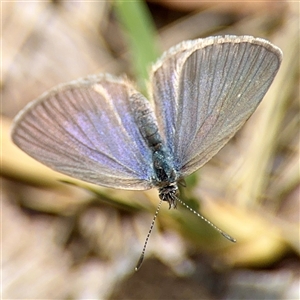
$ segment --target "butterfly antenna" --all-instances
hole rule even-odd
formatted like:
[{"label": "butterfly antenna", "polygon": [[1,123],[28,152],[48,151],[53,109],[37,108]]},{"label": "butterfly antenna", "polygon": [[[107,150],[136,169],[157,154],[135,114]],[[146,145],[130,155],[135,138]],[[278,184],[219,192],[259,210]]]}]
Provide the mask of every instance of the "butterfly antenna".
[{"label": "butterfly antenna", "polygon": [[148,242],[154,226],[155,222],[156,219],[160,209],[162,202],[162,200],[160,200],[159,204],[156,210],[155,214],[151,223],[149,231],[145,240],[145,241],[141,255],[137,264],[135,268],[135,271],[139,271],[138,270],[141,266],[142,262],[143,262],[146,249]]},{"label": "butterfly antenna", "polygon": [[180,199],[176,197],[176,200],[193,213],[199,217],[211,226],[223,236],[230,241],[235,243],[236,241],[236,239],[235,239],[228,234],[223,231],[202,215],[194,210],[181,200]]}]

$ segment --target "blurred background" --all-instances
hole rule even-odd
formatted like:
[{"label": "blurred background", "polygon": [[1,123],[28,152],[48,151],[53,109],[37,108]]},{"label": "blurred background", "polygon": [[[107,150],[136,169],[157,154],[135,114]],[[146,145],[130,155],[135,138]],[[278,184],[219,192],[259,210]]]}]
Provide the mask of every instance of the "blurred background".
[{"label": "blurred background", "polygon": [[[243,2],[161,1],[98,1],[53,1],[44,2],[31,1],[15,2],[2,2],[2,10],[1,143],[1,193],[2,299],[266,299],[299,299],[300,272],[299,217],[300,206],[299,183],[299,3],[282,1]],[[138,273],[134,271],[159,200],[157,191],[135,192],[107,189],[75,180],[54,172],[29,157],[11,143],[10,128],[14,116],[29,102],[51,87],[89,74],[104,72],[116,75],[127,74],[143,91],[151,63],[170,47],[184,40],[224,34],[251,35],[268,39],[283,50],[284,58],[279,73],[259,108],[242,129],[212,160],[187,180],[187,187],[182,189],[180,198],[238,240],[236,244],[229,242],[180,204],[177,210],[168,210],[168,203],[163,203],[147,248],[145,261]]]}]

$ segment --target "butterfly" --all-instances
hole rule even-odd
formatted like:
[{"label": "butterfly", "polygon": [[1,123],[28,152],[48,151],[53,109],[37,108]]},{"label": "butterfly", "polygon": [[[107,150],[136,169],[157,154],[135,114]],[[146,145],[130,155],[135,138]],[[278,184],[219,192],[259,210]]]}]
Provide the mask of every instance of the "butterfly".
[{"label": "butterfly", "polygon": [[52,169],[82,180],[110,188],[133,190],[145,190],[157,187],[160,200],[168,202],[170,208],[175,208],[178,198],[178,183],[201,167],[217,153],[241,127],[256,109],[273,81],[282,61],[282,53],[280,49],[264,39],[247,36],[238,36],[228,35],[185,41],[167,50],[152,67],[149,79],[149,100],[136,89],[134,85],[125,77],[117,77],[107,74],[92,75],[55,87],[27,105],[15,118],[12,130],[12,139],[23,151]]}]

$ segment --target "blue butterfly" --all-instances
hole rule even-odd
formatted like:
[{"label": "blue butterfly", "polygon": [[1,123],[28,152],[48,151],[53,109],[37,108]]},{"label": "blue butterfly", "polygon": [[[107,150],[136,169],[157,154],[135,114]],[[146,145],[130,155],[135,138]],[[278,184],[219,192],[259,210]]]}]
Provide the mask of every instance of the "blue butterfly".
[{"label": "blue butterfly", "polygon": [[[178,188],[178,182],[198,169],[214,156],[241,127],[256,109],[270,86],[280,66],[282,58],[282,50],[265,40],[248,36],[217,36],[189,41],[185,41],[170,49],[151,67],[149,90],[150,102],[139,92],[129,80],[106,74],[93,75],[57,86],[27,105],[15,118],[12,133],[12,138],[15,144],[32,157],[55,170],[85,181],[112,188],[134,190],[158,189],[161,201],[167,201],[170,207],[176,207]],[[235,240],[207,221],[226,237],[231,240]]]}]

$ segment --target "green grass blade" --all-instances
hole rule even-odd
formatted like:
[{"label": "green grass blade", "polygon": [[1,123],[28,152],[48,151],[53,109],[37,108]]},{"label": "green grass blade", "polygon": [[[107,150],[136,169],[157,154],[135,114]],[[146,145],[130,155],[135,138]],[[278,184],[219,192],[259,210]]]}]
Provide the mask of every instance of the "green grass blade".
[{"label": "green grass blade", "polygon": [[149,11],[144,1],[114,1],[114,7],[118,17],[124,29],[128,36],[128,46],[131,53],[132,62],[134,74],[136,81],[142,92],[145,92],[145,80],[148,76],[149,65],[157,59],[159,53],[157,49],[156,40],[156,29]]}]

